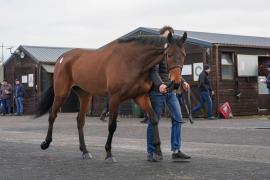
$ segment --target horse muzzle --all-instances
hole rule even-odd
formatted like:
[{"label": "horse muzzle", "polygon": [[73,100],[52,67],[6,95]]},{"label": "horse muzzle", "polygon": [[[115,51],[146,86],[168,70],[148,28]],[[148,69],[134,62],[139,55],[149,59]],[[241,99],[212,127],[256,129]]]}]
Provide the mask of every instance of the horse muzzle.
[{"label": "horse muzzle", "polygon": [[170,79],[175,83],[173,84],[180,86],[182,78],[181,73],[181,68],[178,66],[175,67],[169,70],[170,75]]}]

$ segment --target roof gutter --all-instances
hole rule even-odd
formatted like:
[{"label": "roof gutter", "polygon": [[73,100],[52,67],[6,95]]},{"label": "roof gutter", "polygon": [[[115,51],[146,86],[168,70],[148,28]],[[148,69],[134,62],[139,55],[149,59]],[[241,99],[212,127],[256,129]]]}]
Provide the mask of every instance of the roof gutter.
[{"label": "roof gutter", "polygon": [[51,62],[41,61],[38,63],[48,65],[54,65],[58,62],[57,61],[55,62]]},{"label": "roof gutter", "polygon": [[234,44],[219,44],[219,47],[236,47],[240,48],[238,47],[242,48],[240,47],[245,48],[250,48],[265,49],[270,49],[270,46],[262,46],[248,45]]},{"label": "roof gutter", "polygon": [[201,46],[205,48],[209,48],[213,47],[213,44],[209,42],[196,39],[188,37],[186,42],[191,44]]}]

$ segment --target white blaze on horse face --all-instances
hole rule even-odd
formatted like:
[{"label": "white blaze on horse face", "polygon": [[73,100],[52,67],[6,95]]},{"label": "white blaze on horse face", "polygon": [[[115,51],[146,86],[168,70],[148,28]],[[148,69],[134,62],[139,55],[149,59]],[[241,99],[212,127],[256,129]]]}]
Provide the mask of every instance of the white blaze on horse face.
[{"label": "white blaze on horse face", "polygon": [[64,58],[62,56],[59,62],[61,64]]},{"label": "white blaze on horse face", "polygon": [[165,43],[164,45],[164,49],[167,49],[168,45],[168,43]]}]

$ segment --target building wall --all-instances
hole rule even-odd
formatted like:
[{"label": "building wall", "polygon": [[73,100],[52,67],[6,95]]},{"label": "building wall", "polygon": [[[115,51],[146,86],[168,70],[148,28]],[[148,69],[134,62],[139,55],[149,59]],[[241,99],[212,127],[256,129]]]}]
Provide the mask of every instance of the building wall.
[{"label": "building wall", "polygon": [[[188,65],[201,62],[209,64],[211,68],[211,72],[209,76],[210,81],[215,94],[212,98],[213,102],[213,111],[215,115],[218,115],[218,109],[224,102],[229,102],[232,108],[233,114],[237,116],[250,115],[255,115],[259,114],[258,111],[259,102],[257,77],[237,77],[237,54],[256,55],[263,55],[270,54],[269,49],[248,48],[242,47],[233,47],[223,46],[208,48],[197,45],[190,44],[186,43],[185,47],[187,55],[185,61],[185,65]],[[234,80],[222,80],[221,75],[221,52],[234,52]],[[193,79],[193,71],[191,75],[183,76],[188,83],[190,83],[191,87],[192,96],[191,98],[193,107],[199,102],[198,82]],[[206,117],[206,110],[202,109],[202,110],[193,115],[196,117]],[[265,114],[270,114],[270,104],[269,102],[268,112],[265,112]],[[240,99],[235,96],[239,93],[241,93]],[[186,115],[185,110],[182,106],[182,111],[184,115]]]},{"label": "building wall", "polygon": [[[36,72],[36,62],[27,56],[25,56],[22,60],[18,57],[12,56],[10,60],[4,65],[4,76],[7,81],[12,84],[12,85],[14,89],[15,83],[15,79],[18,78],[22,81],[22,76],[27,76],[27,83],[22,83],[24,87],[25,91],[25,96],[24,101],[25,107],[24,105],[24,110],[26,114],[33,113],[33,112],[35,108],[35,104],[37,100],[37,92],[35,88],[35,84],[36,78],[35,76]],[[28,75],[33,73],[34,77],[34,85],[33,87],[29,87],[28,80]],[[15,107],[15,102],[13,102],[13,107]]]},{"label": "building wall", "polygon": [[40,89],[41,93],[40,91],[41,95],[43,93],[52,85],[53,81],[53,75],[52,73],[48,73],[41,65],[40,67]]},{"label": "building wall", "polygon": [[[47,72],[38,64],[28,56],[26,55],[23,59],[19,59],[15,57],[15,56],[10,59],[9,60],[4,66],[5,71],[4,74],[5,79],[12,84],[12,85],[14,89],[15,83],[15,79],[18,78],[22,81],[22,76],[27,76],[27,78],[29,74],[33,74],[34,78],[34,82],[33,87],[29,87],[28,81],[27,83],[22,83],[24,87],[25,91],[24,100],[24,113],[27,114],[32,114],[34,113],[38,103],[42,94],[52,83],[53,74]],[[65,103],[62,108],[62,112],[77,112],[79,107],[78,103],[78,99],[74,92],[73,91]],[[15,102],[13,102],[13,106],[15,109]]]},{"label": "building wall", "polygon": [[[104,109],[105,103],[104,105],[105,99],[104,97],[94,96],[92,101],[91,112],[90,112],[92,116],[100,116],[103,109]],[[127,100],[123,102],[122,102],[119,107],[118,112],[119,116],[128,117],[132,116],[132,103],[135,103],[131,100]]]},{"label": "building wall", "polygon": [[[249,48],[233,47],[224,47],[220,46],[218,50],[219,71],[217,75],[219,88],[219,92],[218,96],[219,100],[219,104],[217,105],[221,105],[226,101],[230,103],[234,115],[254,115],[258,114],[259,99],[258,92],[258,86],[257,77],[238,77],[237,72],[237,54],[256,55],[264,55],[270,52],[266,49]],[[221,75],[221,52],[234,52],[234,80],[222,80]],[[241,93],[240,100],[235,94]],[[270,109],[270,102],[269,104],[269,111]],[[270,111],[267,112],[270,114]]]},{"label": "building wall", "polygon": [[[183,75],[183,78],[190,84],[191,88],[191,99],[192,107],[194,107],[199,101],[199,96],[198,81],[194,81],[194,73],[193,69],[194,67],[194,63],[200,63],[207,64],[205,63],[211,64],[214,68],[214,64],[212,62],[211,58],[210,49],[197,45],[186,43],[185,46],[186,56],[184,65],[191,65],[192,67],[192,74],[188,75]],[[205,109],[201,109],[199,112],[194,114],[193,116],[196,117],[203,117],[207,116],[207,111],[206,113]],[[185,118],[187,115],[186,111],[184,107],[182,107],[182,111]],[[212,76],[210,76],[210,80],[212,83],[213,85],[213,80],[214,80]]]}]

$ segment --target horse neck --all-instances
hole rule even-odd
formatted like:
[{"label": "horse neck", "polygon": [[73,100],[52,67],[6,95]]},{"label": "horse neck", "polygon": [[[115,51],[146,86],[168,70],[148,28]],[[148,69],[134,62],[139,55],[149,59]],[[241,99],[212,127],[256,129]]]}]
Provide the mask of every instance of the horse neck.
[{"label": "horse neck", "polygon": [[142,58],[140,60],[139,65],[141,65],[144,73],[148,71],[157,64],[161,62],[163,60],[164,54],[164,49],[162,48],[144,48],[143,53],[142,51],[140,55]]},{"label": "horse neck", "polygon": [[[142,46],[144,45],[138,46],[138,45],[134,43],[130,43],[126,44],[122,43],[120,44],[116,42],[113,42],[105,47],[103,50],[110,49],[114,49],[116,50],[111,52],[121,52],[123,56],[124,54],[126,57],[127,51],[128,50],[130,51],[128,55],[126,60],[129,61],[133,62],[133,66],[139,67],[137,69],[143,72],[144,73],[148,71],[157,64],[161,62],[163,60],[164,54],[164,48],[162,47],[148,46]],[[137,59],[136,60],[136,61],[133,60]],[[120,51],[118,50],[121,49]],[[133,57],[138,57],[136,58]]]}]

